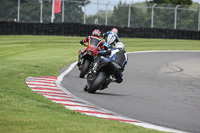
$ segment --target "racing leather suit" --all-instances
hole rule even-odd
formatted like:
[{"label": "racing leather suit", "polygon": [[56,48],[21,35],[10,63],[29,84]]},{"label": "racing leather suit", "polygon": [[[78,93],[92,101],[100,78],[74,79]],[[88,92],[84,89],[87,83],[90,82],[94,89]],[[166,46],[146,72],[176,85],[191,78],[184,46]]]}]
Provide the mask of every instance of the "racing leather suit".
[{"label": "racing leather suit", "polygon": [[[95,36],[89,36],[80,41],[80,44],[84,45],[85,42],[88,42],[88,45],[92,45],[97,46],[99,45],[101,51],[102,50],[104,49],[103,43],[104,43],[99,37]],[[82,55],[85,51],[85,48],[84,48],[80,50],[79,53],[79,60],[77,65],[79,66],[80,64],[80,60],[82,56]]]},{"label": "racing leather suit", "polygon": [[115,82],[120,83],[123,81],[123,76],[122,71],[123,73],[126,63],[127,65],[128,57],[125,50],[115,48],[111,48],[113,49],[103,51],[99,51],[97,55],[98,56],[97,60],[97,64],[103,62],[112,61],[118,64],[121,68],[119,71],[117,71],[115,75],[114,75],[116,79]]}]

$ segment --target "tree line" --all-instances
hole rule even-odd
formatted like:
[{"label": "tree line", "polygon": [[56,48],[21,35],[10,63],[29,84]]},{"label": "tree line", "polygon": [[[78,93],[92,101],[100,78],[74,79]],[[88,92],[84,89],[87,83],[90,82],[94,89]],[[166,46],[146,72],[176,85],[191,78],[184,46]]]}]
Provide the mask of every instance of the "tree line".
[{"label": "tree line", "polygon": [[[147,5],[145,6],[150,7],[156,2],[157,6],[154,10],[154,27],[159,28],[167,28],[174,29],[174,15],[175,9],[166,9],[158,8],[161,3],[163,7],[171,7],[172,5],[176,5],[184,6],[184,8],[189,9],[194,6],[199,7],[199,3],[193,3],[192,0],[150,0],[144,3]],[[20,0],[21,7],[20,8],[20,22],[40,22],[40,8],[41,4],[39,0]],[[141,8],[137,7],[137,4],[132,4],[131,8],[130,21],[130,27],[151,27],[151,20],[152,8]],[[108,25],[119,26],[127,26],[128,20],[129,4],[120,2],[115,6],[113,11],[107,11],[108,17],[107,21]],[[65,6],[64,12],[65,16],[64,17],[64,22],[74,22],[83,23],[84,15],[83,7],[85,6],[84,2],[87,0],[75,0],[80,2],[79,3],[73,2],[64,2],[64,8]],[[197,30],[198,24],[198,10],[177,10],[177,29],[184,29]],[[1,0],[0,9],[0,21],[16,21],[17,17],[18,0]],[[43,22],[50,22],[51,18],[51,11],[52,5],[51,1],[47,0],[43,2],[42,18]],[[105,25],[105,11],[101,9],[98,13],[98,24]],[[87,24],[94,24],[97,17],[97,13],[96,15],[87,16],[86,20]],[[55,15],[55,19],[54,22],[61,22],[62,18],[62,13],[60,13]],[[92,2],[88,1],[85,3],[88,4]],[[62,10],[62,5],[61,8]]]},{"label": "tree line", "polygon": [[[20,22],[40,22],[40,13],[41,1],[39,0],[20,0]],[[64,2],[65,12],[65,18],[64,22],[82,22],[83,14],[82,7],[84,6],[84,2],[87,0],[76,0],[80,2],[79,3],[71,2]],[[0,21],[16,21],[17,17],[18,7],[18,0],[1,0],[0,9]],[[43,22],[51,22],[52,2],[51,0],[43,0],[42,17]],[[54,22],[61,22],[62,16],[62,15],[60,12],[59,14],[55,14],[55,18]],[[89,4],[89,2],[85,3],[88,4]],[[61,9],[62,11],[62,7],[61,5]]]},{"label": "tree line", "polygon": [[[196,30],[198,29],[198,17],[199,13],[198,9],[200,5],[197,3],[193,3],[192,0],[151,0],[151,1],[143,3],[144,6],[144,3],[146,7],[151,7],[155,4],[157,4],[154,9],[154,23],[153,27],[160,28],[165,28],[174,29],[175,13],[175,9],[178,4],[180,9],[177,10],[177,26],[176,24],[177,29],[181,29]],[[130,27],[151,27],[152,8],[150,8],[138,7],[141,5],[133,4],[132,4],[131,8],[130,23]],[[128,20],[129,4],[119,2],[117,6],[115,6],[113,12],[109,12],[108,19],[108,25],[112,25],[123,26],[127,27],[128,25]],[[99,11],[100,16],[99,20],[99,24],[105,24],[105,15],[102,14],[103,11]],[[87,17],[87,22],[92,24],[95,17],[96,19],[96,15],[95,15]],[[163,7],[167,7],[169,9],[161,8]],[[195,10],[189,10],[191,9],[197,9]]]}]

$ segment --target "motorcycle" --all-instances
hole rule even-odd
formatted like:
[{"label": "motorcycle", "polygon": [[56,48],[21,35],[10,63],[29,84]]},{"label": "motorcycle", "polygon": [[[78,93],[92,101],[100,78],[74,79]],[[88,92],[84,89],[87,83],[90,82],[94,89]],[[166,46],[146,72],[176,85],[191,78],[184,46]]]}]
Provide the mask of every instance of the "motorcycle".
[{"label": "motorcycle", "polygon": [[[79,78],[80,76],[80,78],[84,78],[84,77],[87,73],[89,70],[91,63],[95,62],[94,61],[94,57],[95,58],[98,52],[99,46],[92,45],[88,45],[84,44],[85,48],[86,47],[83,52],[83,53],[80,58],[80,64],[78,65],[80,72]],[[80,53],[82,51],[79,51],[79,55]]]},{"label": "motorcycle", "polygon": [[114,62],[108,61],[109,62],[104,62],[99,64],[96,70],[90,70],[90,71],[87,76],[87,84],[84,88],[84,91],[88,91],[90,93],[94,93],[98,90],[103,90],[108,87],[108,86],[110,83],[115,81],[116,80],[115,76],[114,76],[116,72],[121,70],[121,68],[118,64]]}]

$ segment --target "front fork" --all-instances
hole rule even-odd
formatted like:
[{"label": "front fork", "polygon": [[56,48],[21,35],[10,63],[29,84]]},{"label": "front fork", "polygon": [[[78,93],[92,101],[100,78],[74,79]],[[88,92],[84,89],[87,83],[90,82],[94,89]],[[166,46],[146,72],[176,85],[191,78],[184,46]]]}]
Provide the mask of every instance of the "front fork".
[{"label": "front fork", "polygon": [[87,83],[84,88],[84,91],[88,91],[87,90],[91,84],[94,79],[96,75],[94,74],[97,74],[91,71],[89,71],[87,75]]}]

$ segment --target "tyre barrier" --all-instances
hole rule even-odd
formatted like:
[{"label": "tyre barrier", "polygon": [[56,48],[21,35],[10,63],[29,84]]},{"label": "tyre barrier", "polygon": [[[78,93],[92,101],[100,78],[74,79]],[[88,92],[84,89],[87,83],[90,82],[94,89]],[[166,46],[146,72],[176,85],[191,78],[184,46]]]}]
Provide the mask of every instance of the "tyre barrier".
[{"label": "tyre barrier", "polygon": [[49,35],[70,36],[87,36],[91,34],[94,29],[98,29],[103,33],[109,31],[114,27],[118,28],[119,32],[119,37],[130,38],[154,38],[173,39],[183,39],[200,40],[200,31],[190,30],[171,29],[153,28],[135,28],[121,27],[113,26],[97,25],[91,24],[71,23],[33,23],[13,22],[7,22],[1,21],[0,24],[0,35]]}]

